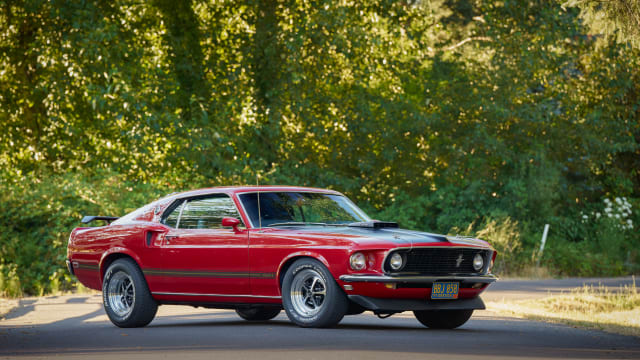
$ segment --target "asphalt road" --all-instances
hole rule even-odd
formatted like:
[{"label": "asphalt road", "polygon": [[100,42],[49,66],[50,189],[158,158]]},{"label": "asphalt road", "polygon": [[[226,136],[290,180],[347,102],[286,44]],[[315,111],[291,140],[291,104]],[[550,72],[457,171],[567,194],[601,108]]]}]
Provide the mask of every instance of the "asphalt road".
[{"label": "asphalt road", "polygon": [[[51,357],[105,359],[134,357],[144,359],[262,359],[321,359],[326,360],[349,359],[485,359],[508,358],[526,359],[589,358],[625,358],[640,359],[640,339],[558,325],[499,316],[488,311],[477,311],[469,322],[457,330],[431,330],[420,325],[409,312],[381,320],[370,314],[346,317],[335,329],[304,329],[290,324],[283,311],[276,319],[268,322],[250,323],[242,320],[232,311],[170,306],[162,306],[155,320],[148,327],[137,329],[120,329],[111,324],[103,311],[99,294],[66,296],[22,299],[19,307],[0,321],[0,358],[46,358]],[[519,298],[534,297],[567,290],[572,287],[581,285],[584,280],[572,280],[518,281],[503,281],[496,284],[485,293],[484,299]],[[631,283],[631,278],[623,279],[606,279],[609,286]]]}]

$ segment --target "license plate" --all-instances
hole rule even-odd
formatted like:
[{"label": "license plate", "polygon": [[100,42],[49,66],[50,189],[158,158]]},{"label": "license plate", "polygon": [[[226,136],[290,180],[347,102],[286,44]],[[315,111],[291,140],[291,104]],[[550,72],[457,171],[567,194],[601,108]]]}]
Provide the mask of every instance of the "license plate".
[{"label": "license plate", "polygon": [[431,295],[431,299],[458,299],[459,282],[434,282],[432,288]]}]

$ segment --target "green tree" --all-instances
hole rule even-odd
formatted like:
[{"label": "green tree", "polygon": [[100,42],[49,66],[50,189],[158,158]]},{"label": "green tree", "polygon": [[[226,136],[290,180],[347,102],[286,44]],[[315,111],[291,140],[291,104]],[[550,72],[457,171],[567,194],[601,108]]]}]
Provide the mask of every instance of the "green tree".
[{"label": "green tree", "polygon": [[565,2],[563,6],[574,7],[581,8],[581,16],[589,26],[592,32],[599,34],[604,34],[612,37],[623,43],[628,42],[637,48],[640,47],[640,2],[636,0],[611,0],[607,1],[591,0],[572,0]]}]

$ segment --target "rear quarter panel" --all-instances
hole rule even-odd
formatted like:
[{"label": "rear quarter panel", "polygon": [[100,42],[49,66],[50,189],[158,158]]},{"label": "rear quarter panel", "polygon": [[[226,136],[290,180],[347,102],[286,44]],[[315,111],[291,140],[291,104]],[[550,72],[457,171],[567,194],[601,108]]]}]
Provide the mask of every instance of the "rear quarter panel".
[{"label": "rear quarter panel", "polygon": [[[114,256],[127,256],[133,259],[141,268],[152,267],[156,261],[160,262],[160,248],[153,245],[146,247],[145,240],[146,232],[150,224],[144,223],[122,225],[111,225],[99,227],[74,229],[70,237],[68,248],[68,254],[78,280],[84,285],[92,289],[101,290],[102,284],[102,279],[104,272]],[[148,286],[152,289],[152,282]]]}]

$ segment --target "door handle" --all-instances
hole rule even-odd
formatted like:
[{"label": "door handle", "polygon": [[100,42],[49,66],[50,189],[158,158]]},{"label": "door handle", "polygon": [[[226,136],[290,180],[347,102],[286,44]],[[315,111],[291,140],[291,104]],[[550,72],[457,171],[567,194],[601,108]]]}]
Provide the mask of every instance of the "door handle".
[{"label": "door handle", "polygon": [[165,237],[164,237],[167,243],[168,244],[169,244],[171,239],[176,239],[180,237],[177,235],[165,235]]}]

